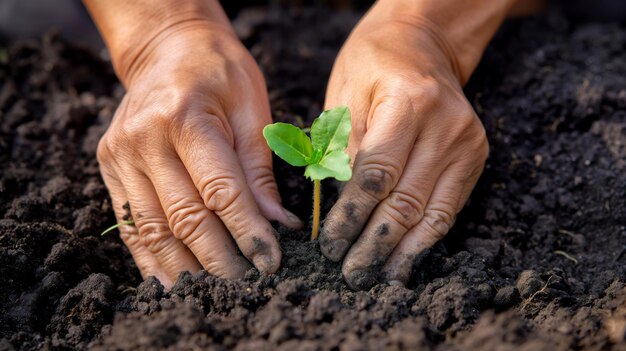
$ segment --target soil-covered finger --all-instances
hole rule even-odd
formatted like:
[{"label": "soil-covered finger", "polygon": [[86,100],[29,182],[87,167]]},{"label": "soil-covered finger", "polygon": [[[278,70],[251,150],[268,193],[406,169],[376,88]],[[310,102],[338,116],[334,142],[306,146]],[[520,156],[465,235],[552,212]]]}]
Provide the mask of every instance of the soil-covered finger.
[{"label": "soil-covered finger", "polygon": [[445,167],[445,161],[441,159],[442,154],[437,152],[431,147],[418,143],[413,150],[402,175],[394,190],[376,207],[361,235],[356,241],[346,256],[343,266],[344,277],[352,288],[364,290],[369,289],[375,282],[375,277],[379,275],[381,266],[406,233],[414,227],[423,217],[425,208],[441,173]]},{"label": "soil-covered finger", "polygon": [[456,220],[456,216],[462,205],[460,201],[468,196],[462,193],[468,189],[466,185],[469,182],[475,182],[476,177],[469,177],[471,167],[466,163],[456,163],[447,168],[440,177],[424,210],[423,216],[417,225],[406,234],[397,245],[387,261],[383,270],[386,281],[399,281],[406,284],[414,267],[414,263],[420,254],[440,240],[447,234]]},{"label": "soil-covered finger", "polygon": [[[415,119],[410,110],[403,110],[394,104],[380,103],[373,113],[371,126],[365,134],[359,146],[354,162],[353,177],[346,185],[338,200],[326,217],[320,236],[320,246],[323,254],[334,262],[342,259],[352,244],[359,236],[373,210],[383,199],[387,197],[398,181],[417,137],[417,130],[415,124]],[[353,118],[364,118],[364,116],[353,116]],[[395,140],[394,144],[388,141]]]}]

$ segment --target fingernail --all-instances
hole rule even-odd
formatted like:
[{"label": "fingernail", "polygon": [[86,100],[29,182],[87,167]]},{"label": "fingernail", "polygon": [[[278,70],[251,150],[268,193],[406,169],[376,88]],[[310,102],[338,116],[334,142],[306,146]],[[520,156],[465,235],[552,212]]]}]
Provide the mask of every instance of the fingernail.
[{"label": "fingernail", "polygon": [[355,290],[368,290],[376,284],[376,280],[371,273],[367,270],[361,270],[357,269],[346,274],[345,280],[349,287]]},{"label": "fingernail", "polygon": [[347,251],[349,244],[347,240],[343,239],[338,239],[334,240],[324,239],[327,237],[323,234],[320,241],[320,248],[324,256],[332,261],[337,262],[341,260]]},{"label": "fingernail", "polygon": [[303,222],[294,214],[286,209],[283,208],[283,210],[286,216],[293,226],[300,227],[304,226],[303,225]]},{"label": "fingernail", "polygon": [[271,257],[267,255],[261,254],[259,254],[254,257],[253,262],[258,271],[262,273],[267,274],[273,265],[273,261]]}]

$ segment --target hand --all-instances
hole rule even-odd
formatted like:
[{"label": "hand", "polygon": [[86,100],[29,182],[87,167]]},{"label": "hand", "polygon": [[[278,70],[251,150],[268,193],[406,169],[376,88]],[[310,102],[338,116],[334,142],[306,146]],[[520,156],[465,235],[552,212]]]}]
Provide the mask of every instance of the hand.
[{"label": "hand", "polygon": [[[262,128],[271,121],[264,80],[254,60],[238,40],[228,24],[193,19],[179,22],[158,33],[130,66],[116,66],[128,90],[98,148],[98,158],[104,180],[109,190],[118,221],[122,221],[125,214],[124,204],[128,202],[136,226],[121,226],[121,237],[129,249],[143,276],[155,275],[166,286],[171,286],[181,271],[196,271],[203,267],[210,273],[223,277],[242,277],[252,262],[260,272],[274,273],[280,265],[281,254],[275,231],[267,219],[274,219],[292,227],[302,226],[297,217],[282,208],[272,171],[271,155],[262,136]],[[237,247],[245,257],[238,254]]]},{"label": "hand", "polygon": [[344,259],[342,271],[347,283],[355,289],[369,289],[375,282],[390,281],[407,282],[415,259],[423,251],[444,237],[454,223],[456,214],[461,210],[481,173],[488,153],[488,145],[483,126],[465,97],[461,88],[462,75],[453,53],[432,24],[418,17],[388,16],[379,2],[355,29],[343,47],[334,65],[327,92],[326,109],[346,104],[352,112],[353,127],[348,148],[353,164],[353,177],[346,185],[339,199],[327,216],[320,239],[321,250],[325,256],[334,261]]}]

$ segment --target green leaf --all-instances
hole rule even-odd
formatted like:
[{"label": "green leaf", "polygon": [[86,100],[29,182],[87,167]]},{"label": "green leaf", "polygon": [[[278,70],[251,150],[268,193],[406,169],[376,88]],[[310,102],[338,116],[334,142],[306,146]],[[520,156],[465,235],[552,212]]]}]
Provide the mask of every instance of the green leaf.
[{"label": "green leaf", "polygon": [[263,134],[271,150],[282,159],[294,166],[304,166],[308,165],[313,152],[311,141],[309,137],[300,129],[290,124],[277,122],[264,127]]},{"label": "green leaf", "polygon": [[312,180],[320,180],[331,177],[341,181],[346,181],[350,179],[352,174],[350,166],[350,156],[342,150],[335,150],[323,157],[319,163],[307,166],[304,175]]},{"label": "green leaf", "polygon": [[323,112],[314,122],[311,128],[311,135],[312,145],[314,150],[320,150],[323,157],[334,151],[342,151],[347,147],[351,126],[350,110],[345,106],[341,106]]}]

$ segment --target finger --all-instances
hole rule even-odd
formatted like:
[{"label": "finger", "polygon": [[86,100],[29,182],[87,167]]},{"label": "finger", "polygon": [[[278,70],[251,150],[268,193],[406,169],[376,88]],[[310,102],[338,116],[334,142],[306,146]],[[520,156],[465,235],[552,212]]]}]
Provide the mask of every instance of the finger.
[{"label": "finger", "polygon": [[126,180],[128,197],[134,221],[143,245],[154,255],[169,278],[175,282],[180,272],[186,271],[195,272],[201,269],[200,264],[185,245],[172,234],[165,214],[152,184],[145,175],[136,170],[126,170],[123,175]]},{"label": "finger", "polygon": [[262,214],[268,219],[277,221],[292,229],[299,229],[303,227],[302,221],[295,215],[283,207],[272,169],[272,157],[262,133],[263,127],[271,122],[269,107],[264,99],[259,98],[257,104],[247,104],[234,113],[231,123],[234,131],[235,148],[249,187],[252,192]]},{"label": "finger", "polygon": [[[129,250],[134,261],[144,279],[150,276],[155,276],[164,285],[171,286],[173,283],[161,266],[155,256],[142,244],[136,227],[131,225],[122,225],[118,228],[120,232],[120,237]],[[126,209],[128,202],[127,194],[122,184],[112,172],[107,171],[101,165],[103,179],[109,191],[117,223],[121,223],[128,220],[127,215],[128,210]]]},{"label": "finger", "polygon": [[181,135],[182,141],[175,144],[176,151],[188,172],[206,207],[219,216],[243,253],[255,266],[260,271],[266,273],[273,273],[278,270],[281,259],[281,253],[276,232],[264,216],[260,213],[253,195],[247,186],[246,179],[232,144],[227,141],[223,136],[228,134],[226,122],[215,116],[207,116],[207,119],[197,119],[200,123]]},{"label": "finger", "polygon": [[363,232],[350,249],[345,257],[343,265],[343,274],[348,285],[355,289],[366,290],[375,284],[380,274],[380,270],[395,247],[405,234],[421,220],[427,203],[438,180],[445,167],[445,162],[442,161],[441,152],[433,149],[429,150],[427,145],[418,142],[412,152],[403,174],[397,185],[387,198],[378,205],[372,214]]},{"label": "finger", "polygon": [[350,246],[361,232],[375,206],[389,195],[390,191],[395,187],[411,150],[415,144],[417,125],[417,118],[402,118],[405,113],[412,113],[410,108],[401,103],[393,104],[386,104],[382,103],[376,108],[371,124],[360,145],[355,159],[353,177],[346,185],[336,204],[331,209],[324,222],[320,237],[320,247],[323,254],[332,261],[338,261],[342,259]]},{"label": "finger", "polygon": [[208,210],[184,167],[182,163],[174,154],[164,160],[156,160],[147,164],[166,164],[168,166],[150,170],[149,177],[152,182],[168,220],[169,227],[172,231],[175,237],[188,247],[204,268],[210,273],[217,276],[227,278],[242,278],[251,266],[245,258],[238,254],[234,241],[221,221],[215,214]]},{"label": "finger", "polygon": [[405,235],[395,248],[383,268],[381,273],[386,281],[398,281],[404,284],[408,282],[414,263],[420,254],[444,237],[453,225],[457,214],[462,208],[464,203],[480,175],[482,170],[482,164],[478,167],[458,163],[450,166],[442,175],[436,186],[426,207],[421,221]]}]

